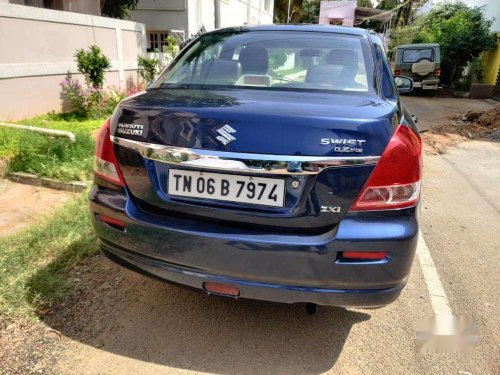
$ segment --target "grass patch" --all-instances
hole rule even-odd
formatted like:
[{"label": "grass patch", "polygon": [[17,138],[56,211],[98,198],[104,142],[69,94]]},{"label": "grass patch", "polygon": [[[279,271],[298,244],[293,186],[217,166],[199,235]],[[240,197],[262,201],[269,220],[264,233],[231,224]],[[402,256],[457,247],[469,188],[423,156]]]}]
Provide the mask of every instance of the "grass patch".
[{"label": "grass patch", "polygon": [[82,193],[76,201],[63,207],[50,216],[30,228],[15,235],[0,240],[0,328],[14,319],[25,318],[32,318],[37,310],[49,303],[61,300],[71,288],[71,284],[67,277],[68,273],[83,257],[95,254],[98,250],[96,239],[88,214],[86,193]]},{"label": "grass patch", "polygon": [[84,132],[88,134],[101,126],[105,120],[105,118],[101,119],[89,119],[83,118],[74,113],[48,113],[48,114],[37,116],[33,118],[17,121],[14,123],[25,125],[41,127],[74,132]]},{"label": "grass patch", "polygon": [[82,181],[89,180],[91,176],[94,147],[94,141],[91,133],[101,126],[104,120],[84,120],[73,114],[48,114],[30,119],[19,121],[19,124],[42,127],[73,132],[76,138],[76,143],[69,143],[66,138],[57,138],[26,131],[0,127],[0,159],[8,160],[11,171],[32,173],[42,177],[48,177],[63,181]]}]

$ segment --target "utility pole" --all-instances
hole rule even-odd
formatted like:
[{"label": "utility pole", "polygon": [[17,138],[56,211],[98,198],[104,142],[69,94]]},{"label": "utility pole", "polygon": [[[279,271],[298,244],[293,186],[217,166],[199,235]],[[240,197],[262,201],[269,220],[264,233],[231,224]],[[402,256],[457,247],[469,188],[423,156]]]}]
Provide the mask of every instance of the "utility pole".
[{"label": "utility pole", "polygon": [[287,20],[287,24],[290,23],[290,19],[291,15],[290,13],[291,9],[291,1],[293,0],[288,0],[288,5]]},{"label": "utility pole", "polygon": [[215,29],[219,29],[221,27],[220,18],[220,0],[214,0],[214,25]]}]

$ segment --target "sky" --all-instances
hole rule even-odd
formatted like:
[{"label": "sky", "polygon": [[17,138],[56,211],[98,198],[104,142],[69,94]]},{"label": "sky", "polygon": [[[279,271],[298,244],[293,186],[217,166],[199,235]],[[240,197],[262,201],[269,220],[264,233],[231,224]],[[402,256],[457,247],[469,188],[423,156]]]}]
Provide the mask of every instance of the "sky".
[{"label": "sky", "polygon": [[[487,0],[460,0],[469,6],[472,7],[477,6],[481,6],[486,4],[487,2]],[[449,0],[429,0],[428,2],[430,5],[435,4],[446,1],[451,1]],[[381,1],[377,0],[372,0],[372,3],[375,5],[379,3]],[[453,1],[455,0],[450,0]],[[496,0],[499,1],[500,1],[500,0]]]},{"label": "sky", "polygon": [[[477,6],[481,6],[486,4],[487,2],[487,0],[460,0],[464,3],[471,7]],[[435,4],[446,1],[444,0],[432,0],[428,1],[431,2]]]}]

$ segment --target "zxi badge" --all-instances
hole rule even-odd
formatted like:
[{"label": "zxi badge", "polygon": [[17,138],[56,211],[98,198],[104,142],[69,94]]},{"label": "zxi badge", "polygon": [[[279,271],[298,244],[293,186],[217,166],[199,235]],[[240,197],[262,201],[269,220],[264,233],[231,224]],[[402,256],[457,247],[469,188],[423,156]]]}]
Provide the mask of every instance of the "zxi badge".
[{"label": "zxi badge", "polygon": [[233,136],[231,134],[237,132],[233,128],[226,124],[221,128],[215,131],[220,135],[215,138],[220,141],[223,145],[226,145],[235,140],[237,139]]},{"label": "zxi badge", "polygon": [[340,213],[341,211],[341,207],[339,206],[321,206],[321,212],[324,213]]}]

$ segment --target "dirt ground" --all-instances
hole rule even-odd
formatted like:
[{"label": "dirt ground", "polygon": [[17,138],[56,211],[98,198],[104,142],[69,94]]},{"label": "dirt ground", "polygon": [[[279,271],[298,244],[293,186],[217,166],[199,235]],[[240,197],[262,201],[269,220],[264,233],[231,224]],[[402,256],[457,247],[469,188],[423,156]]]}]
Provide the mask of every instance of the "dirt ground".
[{"label": "dirt ground", "polygon": [[489,141],[500,141],[500,103],[494,107],[485,111],[469,111],[452,116],[449,120],[447,124],[438,125],[423,133],[422,137],[424,145],[424,151],[431,154],[435,153],[442,154],[446,152],[449,147],[455,146],[462,142],[474,139]]},{"label": "dirt ground", "polygon": [[[434,259],[455,316],[465,316],[480,325],[480,346],[472,352],[446,354],[424,355],[415,352],[415,325],[418,320],[434,315],[419,262],[414,263],[408,284],[400,298],[393,304],[378,310],[362,310],[321,307],[315,317],[307,316],[303,305],[289,305],[243,300],[236,301],[208,296],[201,292],[167,284],[121,268],[100,255],[89,258],[69,275],[75,288],[67,300],[40,312],[40,323],[13,323],[0,334],[0,374],[182,374],[203,373],[226,374],[476,374],[500,374],[500,347],[498,303],[500,299],[498,266],[500,250],[496,240],[500,223],[499,167],[500,143],[485,139],[469,139],[460,135],[456,143],[449,144],[443,153],[438,153],[425,135],[424,178],[421,229]],[[414,112],[430,126],[433,121],[425,118],[434,111],[439,112],[443,124],[450,124],[451,119],[443,118],[438,109],[446,106],[451,115],[469,110],[491,109],[495,103],[467,99],[451,101],[446,98],[417,97]],[[56,199],[49,194],[48,203]]]},{"label": "dirt ground", "polygon": [[66,202],[74,197],[74,193],[56,190],[17,183],[4,179],[0,179],[0,237],[12,234],[19,230],[28,226],[36,221],[39,217],[47,214],[58,207],[62,206]]},{"label": "dirt ground", "polygon": [[425,131],[430,129],[435,126],[440,125],[447,124],[451,116],[468,111],[482,111],[490,109],[499,103],[489,99],[477,99],[459,98],[451,97],[445,93],[440,91],[435,97],[427,96],[423,94],[419,94],[413,93],[401,96],[401,99],[408,109],[410,113],[417,116],[418,120],[418,126],[421,131]]},{"label": "dirt ground", "polygon": [[403,102],[411,113],[417,115],[418,119],[417,125],[421,133],[424,146],[424,152],[428,154],[444,154],[448,148],[457,145],[462,142],[473,139],[500,140],[500,103],[490,100],[469,99],[448,97],[446,93],[440,92],[435,98],[421,95],[406,96],[402,97]]},{"label": "dirt ground", "polygon": [[9,235],[33,223],[41,216],[48,214],[53,210],[61,206],[66,202],[74,197],[76,194],[65,191],[55,190],[37,186],[21,184],[0,178],[0,237]]}]

